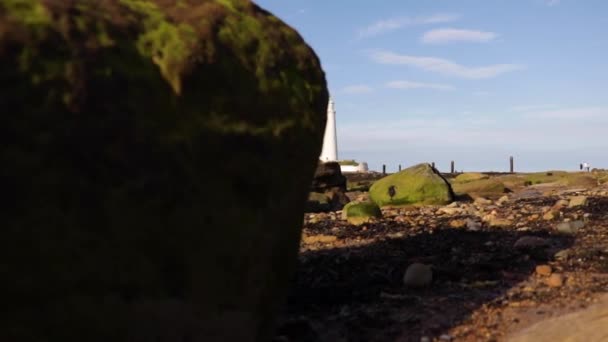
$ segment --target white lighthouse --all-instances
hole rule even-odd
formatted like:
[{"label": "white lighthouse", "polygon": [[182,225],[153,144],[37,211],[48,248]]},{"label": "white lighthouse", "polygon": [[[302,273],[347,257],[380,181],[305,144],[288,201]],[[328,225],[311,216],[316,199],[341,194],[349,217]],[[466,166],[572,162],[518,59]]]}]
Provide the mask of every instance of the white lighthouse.
[{"label": "white lighthouse", "polygon": [[330,98],[327,111],[327,120],[324,137],[322,151],[320,156],[320,160],[324,162],[334,161],[338,161],[337,148],[337,138],[336,123],[334,103]]}]

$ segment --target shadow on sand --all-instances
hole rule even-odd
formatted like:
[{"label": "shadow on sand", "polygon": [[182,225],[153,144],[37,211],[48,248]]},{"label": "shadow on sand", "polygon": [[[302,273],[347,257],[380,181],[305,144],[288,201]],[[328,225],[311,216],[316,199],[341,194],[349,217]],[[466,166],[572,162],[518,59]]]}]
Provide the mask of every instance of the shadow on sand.
[{"label": "shadow on sand", "polygon": [[[474,232],[446,228],[404,237],[374,239],[372,243],[362,246],[326,249],[301,253],[298,271],[293,283],[276,341],[419,341],[422,336],[434,338],[446,333],[450,328],[469,318],[472,312],[484,305],[498,304],[505,300],[517,301],[506,292],[531,275],[537,265],[552,259],[555,252],[573,244],[573,237],[554,235],[544,231],[520,232],[494,229]],[[404,286],[402,280],[405,269],[413,262],[429,263],[433,268],[433,281],[430,286],[420,289],[411,289]],[[531,248],[514,248],[515,242],[523,236],[534,236],[544,238],[548,246]],[[366,232],[359,231],[358,236],[382,236],[372,231]],[[342,232],[347,235],[354,233]]]}]

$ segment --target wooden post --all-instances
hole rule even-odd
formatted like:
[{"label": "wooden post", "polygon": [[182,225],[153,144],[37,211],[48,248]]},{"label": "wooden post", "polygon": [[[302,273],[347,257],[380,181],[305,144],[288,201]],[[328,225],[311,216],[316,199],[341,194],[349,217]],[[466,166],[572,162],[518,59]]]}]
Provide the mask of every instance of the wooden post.
[{"label": "wooden post", "polygon": [[382,169],[382,174],[385,175],[386,175],[386,166],[387,165],[383,164]]},{"label": "wooden post", "polygon": [[401,164],[400,163],[398,167],[399,173],[402,169]]},{"label": "wooden post", "polygon": [[512,155],[510,158],[510,173],[514,173],[514,159]]},{"label": "wooden post", "polygon": [[454,174],[455,170],[455,165],[453,159],[451,162],[451,173]]},{"label": "wooden post", "polygon": [[435,162],[432,162],[431,165],[434,170],[435,168]]}]

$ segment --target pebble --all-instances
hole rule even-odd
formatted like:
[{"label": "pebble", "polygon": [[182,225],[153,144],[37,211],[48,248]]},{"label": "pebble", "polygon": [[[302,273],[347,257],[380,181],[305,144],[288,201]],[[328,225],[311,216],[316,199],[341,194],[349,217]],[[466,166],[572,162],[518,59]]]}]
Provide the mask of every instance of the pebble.
[{"label": "pebble", "polygon": [[495,217],[489,220],[489,225],[492,227],[507,227],[512,225],[513,223],[512,221],[508,219],[496,218]]},{"label": "pebble", "polygon": [[419,263],[414,263],[409,266],[406,271],[403,278],[404,285],[411,287],[422,287],[426,286],[430,284],[432,280],[432,271],[431,266]]},{"label": "pebble", "polygon": [[467,219],[466,222],[467,229],[472,231],[476,231],[480,230],[482,225],[478,222],[472,219]]},{"label": "pebble", "polygon": [[549,211],[543,215],[543,220],[550,221],[556,218],[556,213],[552,211]]},{"label": "pebble", "polygon": [[556,227],[556,230],[561,233],[568,234],[575,234],[579,231],[578,230],[584,227],[584,222],[580,220],[575,220],[577,221],[572,221],[559,223]]},{"label": "pebble", "polygon": [[450,222],[450,227],[455,228],[462,228],[466,226],[467,226],[467,222],[463,220],[453,220],[451,221]]},{"label": "pebble", "polygon": [[570,207],[568,208],[573,208],[581,206],[585,206],[587,203],[587,196],[575,196],[571,198],[568,206]]},{"label": "pebble", "polygon": [[545,276],[549,276],[552,274],[552,270],[551,266],[547,265],[540,265],[536,266],[536,272],[538,275]]},{"label": "pebble", "polygon": [[488,205],[492,204],[492,201],[483,197],[479,197],[474,200],[475,205],[476,204],[483,205]]},{"label": "pebble", "polygon": [[445,207],[437,210],[437,214],[444,214],[451,215],[460,214],[464,213],[464,210],[460,208],[452,207]]},{"label": "pebble", "polygon": [[570,255],[570,251],[566,249],[564,250],[559,251],[553,255],[556,260],[564,260],[568,259]]},{"label": "pebble", "polygon": [[447,342],[452,341],[452,337],[450,335],[444,334],[445,335],[441,335],[439,338],[440,341],[445,341]]},{"label": "pebble", "polygon": [[422,338],[421,336],[420,342],[431,342],[431,339],[429,337],[425,336],[423,336]]},{"label": "pebble", "polygon": [[561,287],[563,284],[563,276],[560,274],[554,273],[546,279],[545,280],[545,284],[550,287],[556,288],[557,287]]},{"label": "pebble", "polygon": [[500,205],[501,205],[509,201],[509,197],[505,195],[506,196],[503,196],[496,201],[497,204]]}]

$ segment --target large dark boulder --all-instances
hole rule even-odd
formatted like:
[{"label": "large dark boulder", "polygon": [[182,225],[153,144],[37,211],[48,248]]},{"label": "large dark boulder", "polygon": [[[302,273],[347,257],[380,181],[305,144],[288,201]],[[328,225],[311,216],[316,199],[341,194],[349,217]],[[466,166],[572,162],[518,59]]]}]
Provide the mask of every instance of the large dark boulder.
[{"label": "large dark boulder", "polygon": [[340,165],[336,162],[319,162],[315,172],[311,187],[311,192],[307,207],[307,211],[312,212],[341,210],[345,204],[349,203],[349,199],[346,195],[347,180],[341,171]]},{"label": "large dark boulder", "polygon": [[321,146],[328,96],[325,80],[318,58],[295,31],[267,12],[245,0],[0,0],[0,211],[0,271],[2,275],[0,341],[266,341],[272,334],[273,318],[285,296],[288,280],[296,261],[303,211]]},{"label": "large dark boulder", "polygon": [[312,185],[312,191],[323,192],[335,188],[346,191],[347,179],[342,173],[339,163],[335,162],[319,162],[316,169],[313,180]]}]

